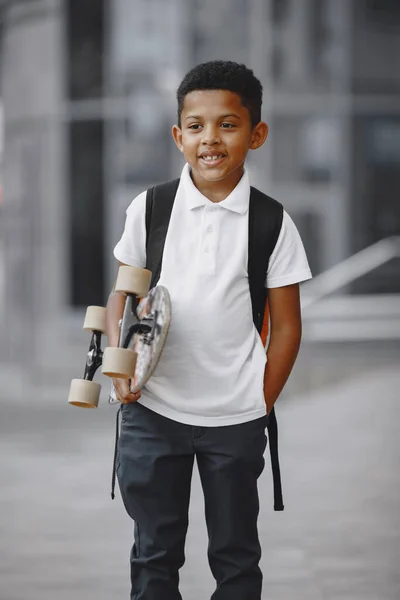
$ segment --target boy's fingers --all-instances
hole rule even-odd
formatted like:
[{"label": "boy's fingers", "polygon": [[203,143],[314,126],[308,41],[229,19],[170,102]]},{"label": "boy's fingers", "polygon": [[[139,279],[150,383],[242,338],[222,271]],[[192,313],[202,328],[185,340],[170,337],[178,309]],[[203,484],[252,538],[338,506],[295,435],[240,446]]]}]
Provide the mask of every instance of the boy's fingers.
[{"label": "boy's fingers", "polygon": [[123,397],[122,402],[123,403],[127,404],[136,402],[140,397],[141,396],[141,392],[140,391],[136,393],[134,393],[130,392],[130,393]]},{"label": "boy's fingers", "polygon": [[114,380],[114,385],[117,395],[119,401],[124,404],[136,402],[140,398],[141,394],[140,390],[139,392],[133,393],[130,391],[129,382],[128,380],[121,379],[117,380]]}]

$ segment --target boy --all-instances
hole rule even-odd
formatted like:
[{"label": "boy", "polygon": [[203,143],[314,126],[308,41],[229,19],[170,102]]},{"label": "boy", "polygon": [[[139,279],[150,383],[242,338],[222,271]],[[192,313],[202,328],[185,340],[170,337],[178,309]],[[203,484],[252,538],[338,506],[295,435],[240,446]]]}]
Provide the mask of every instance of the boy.
[{"label": "boy", "polygon": [[[259,566],[261,551],[257,531],[258,503],[257,480],[263,469],[267,418],[291,371],[299,349],[301,334],[299,283],[311,277],[301,240],[291,218],[284,212],[279,238],[269,261],[267,282],[271,324],[271,333],[267,356],[253,321],[247,269],[250,182],[244,164],[248,151],[261,147],[267,138],[268,126],[261,120],[262,86],[251,70],[234,62],[213,61],[197,66],[186,75],[178,90],[178,124],[171,130],[176,144],[186,160],[173,206],[166,239],[159,283],[168,287],[172,305],[172,321],[167,341],[155,373],[141,393],[131,394],[127,380],[113,380],[121,404],[122,420],[117,474],[125,508],[135,522],[135,541],[131,555],[132,600],[180,600],[178,571],[183,564],[192,468],[196,455],[205,501],[205,514],[209,540],[208,559],[217,586],[212,600],[261,600],[262,575]],[[129,205],[124,232],[113,253],[120,263],[144,268],[146,261],[145,191]],[[106,308],[109,345],[117,346],[124,297],[112,291]]]}]

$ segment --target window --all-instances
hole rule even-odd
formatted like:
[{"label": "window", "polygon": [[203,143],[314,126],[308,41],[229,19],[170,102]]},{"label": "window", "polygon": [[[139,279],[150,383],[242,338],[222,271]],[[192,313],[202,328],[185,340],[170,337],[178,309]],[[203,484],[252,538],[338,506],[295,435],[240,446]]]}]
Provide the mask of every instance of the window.
[{"label": "window", "polygon": [[67,14],[67,31],[69,62],[68,77],[68,89],[71,100],[90,98],[97,98],[102,95],[103,81],[103,50],[104,28],[104,3],[100,0],[87,0],[83,3],[76,0],[69,0]]},{"label": "window", "polygon": [[70,303],[74,306],[86,306],[90,304],[103,304],[105,295],[104,252],[104,230],[103,149],[103,123],[99,114],[87,114],[84,121],[73,111],[74,105],[78,100],[79,106],[85,101],[101,100],[103,93],[104,17],[106,3],[98,0],[88,0],[83,3],[76,0],[70,0],[67,4],[67,26],[68,56],[67,87],[73,116],[69,124],[69,227],[70,249]]},{"label": "window", "polygon": [[271,16],[272,20],[275,25],[280,24],[287,18],[289,7],[289,0],[271,0]]},{"label": "window", "polygon": [[[400,235],[400,212],[398,206],[398,190],[400,186],[400,118],[395,115],[389,117],[357,117],[355,121],[355,135],[358,142],[355,146],[355,163],[357,167],[354,171],[354,200],[352,216],[352,227],[354,242],[354,252],[389,236]],[[353,284],[354,291],[358,293],[400,293],[400,259],[396,258]]]},{"label": "window", "polygon": [[102,155],[103,139],[103,121],[75,122],[70,123],[69,157],[70,171],[70,251],[71,273],[70,298],[72,306],[103,305],[105,293],[104,284],[104,267],[103,246],[104,230],[103,216],[104,212]]},{"label": "window", "polygon": [[400,28],[400,2],[397,0],[364,0],[365,4],[366,14],[372,25],[376,27],[393,27]]}]

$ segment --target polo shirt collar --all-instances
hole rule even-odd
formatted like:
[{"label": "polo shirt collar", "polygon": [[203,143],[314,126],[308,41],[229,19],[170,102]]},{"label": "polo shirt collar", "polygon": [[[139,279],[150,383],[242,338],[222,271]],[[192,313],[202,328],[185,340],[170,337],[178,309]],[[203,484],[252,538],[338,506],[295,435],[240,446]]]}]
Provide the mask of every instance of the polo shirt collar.
[{"label": "polo shirt collar", "polygon": [[181,183],[185,197],[185,201],[190,210],[203,206],[208,206],[217,204],[223,208],[244,215],[248,210],[249,205],[250,189],[249,177],[246,168],[241,179],[237,185],[227,198],[218,203],[213,203],[207,198],[195,187],[190,174],[190,167],[187,163],[182,170],[181,179]]}]

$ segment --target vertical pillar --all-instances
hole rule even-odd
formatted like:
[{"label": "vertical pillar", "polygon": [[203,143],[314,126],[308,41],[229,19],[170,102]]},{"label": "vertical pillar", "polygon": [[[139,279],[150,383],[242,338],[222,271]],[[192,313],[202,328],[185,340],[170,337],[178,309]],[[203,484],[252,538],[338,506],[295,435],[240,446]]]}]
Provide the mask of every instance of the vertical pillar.
[{"label": "vertical pillar", "polygon": [[337,122],[340,151],[340,160],[338,164],[338,171],[335,175],[336,180],[335,193],[326,195],[324,210],[324,229],[323,234],[324,244],[322,248],[323,256],[323,269],[328,268],[349,256],[351,250],[350,245],[350,223],[352,180],[352,165],[353,123],[351,81],[352,73],[352,38],[353,16],[353,3],[342,0],[329,0],[328,5],[330,25],[335,39],[331,49],[331,57],[332,88],[335,99],[331,115]]},{"label": "vertical pillar", "polygon": [[[260,80],[263,86],[263,101],[262,118],[271,125],[270,120],[273,116],[274,83],[272,78],[271,59],[273,51],[273,25],[271,19],[271,0],[249,0],[249,47],[248,51],[249,61],[249,66]],[[271,189],[273,180],[272,165],[273,151],[268,139],[264,147],[249,155],[249,162],[253,184],[267,191]]]},{"label": "vertical pillar", "polygon": [[37,0],[30,2],[16,0],[3,6],[3,24],[2,89],[5,119],[5,146],[3,172],[4,191],[3,196],[1,234],[4,240],[5,279],[6,283],[4,312],[0,321],[0,360],[19,363],[25,369],[34,371],[42,359],[46,360],[46,347],[51,355],[57,345],[57,341],[49,348],[47,340],[58,333],[54,327],[64,303],[66,279],[65,266],[65,213],[63,153],[62,86],[63,69],[62,52],[62,17],[60,0]]}]

